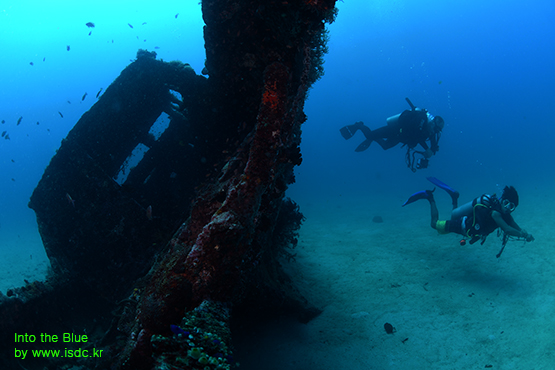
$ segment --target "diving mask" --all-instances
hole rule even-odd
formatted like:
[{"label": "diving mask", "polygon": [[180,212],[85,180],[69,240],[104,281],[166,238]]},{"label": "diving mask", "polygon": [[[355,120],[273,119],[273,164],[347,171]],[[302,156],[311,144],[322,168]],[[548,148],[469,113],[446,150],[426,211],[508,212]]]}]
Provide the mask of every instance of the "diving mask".
[{"label": "diving mask", "polygon": [[503,199],[501,203],[503,207],[509,211],[509,212],[513,212],[514,211],[516,207],[515,203],[512,202],[507,199]]}]

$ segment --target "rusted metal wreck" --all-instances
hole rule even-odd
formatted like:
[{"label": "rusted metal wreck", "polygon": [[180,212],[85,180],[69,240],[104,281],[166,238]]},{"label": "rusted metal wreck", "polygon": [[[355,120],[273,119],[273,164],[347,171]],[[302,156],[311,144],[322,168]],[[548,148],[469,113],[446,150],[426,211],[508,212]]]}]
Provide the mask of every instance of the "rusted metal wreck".
[{"label": "rusted metal wreck", "polygon": [[[46,170],[28,205],[36,212],[40,232],[53,270],[46,282],[33,282],[0,298],[1,330],[8,335],[1,347],[7,349],[5,368],[16,368],[18,360],[13,358],[13,333],[88,333],[88,341],[78,348],[104,350],[99,359],[81,358],[35,359],[24,364],[25,368],[55,369],[69,363],[92,369],[224,369],[236,366],[232,351],[230,320],[245,313],[259,316],[290,312],[306,323],[320,312],[300,295],[281,269],[279,259],[291,255],[287,248],[296,242],[295,235],[303,217],[294,203],[283,196],[293,179],[293,167],[301,163],[300,143],[301,125],[306,119],[303,108],[309,87],[322,75],[322,58],[326,48],[325,22],[332,22],[336,14],[335,0],[268,1],[264,0],[236,1],[202,1],[208,79],[198,75],[185,63],[156,61],[156,54],[140,50],[135,61],[128,66],[70,132]],[[36,344],[21,343],[20,349],[36,348]]]}]

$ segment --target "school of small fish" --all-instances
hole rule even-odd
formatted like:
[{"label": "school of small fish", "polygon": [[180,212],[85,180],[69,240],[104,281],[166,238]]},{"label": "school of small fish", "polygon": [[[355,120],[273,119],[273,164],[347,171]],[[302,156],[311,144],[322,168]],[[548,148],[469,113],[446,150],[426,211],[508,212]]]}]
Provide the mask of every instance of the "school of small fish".
[{"label": "school of small fish", "polygon": [[[96,26],[94,22],[88,22],[84,24],[88,28],[92,30],[87,34],[91,37],[92,31]],[[0,136],[6,140],[11,140],[7,130],[3,130]],[[147,217],[150,221],[152,218],[152,208],[150,205],[147,209]],[[16,126],[19,126],[23,120],[23,116],[20,116],[16,122]],[[74,206],[74,200],[66,193],[67,200]],[[98,98],[103,90],[102,86],[96,94],[96,98]],[[88,94],[88,92],[85,92],[80,101],[84,101]],[[66,51],[71,51],[71,46],[66,44]],[[59,117],[64,118],[63,112],[58,111]],[[132,29],[135,27],[130,23],[126,24]],[[33,67],[36,64],[32,61],[28,64]],[[173,18],[177,19],[180,13],[176,13]],[[2,119],[0,124],[5,124],[7,120]],[[142,22],[141,26],[147,24],[147,22]],[[45,62],[46,61],[46,57],[43,57],[42,61]],[[71,100],[67,100],[67,104],[71,104]],[[154,49],[159,49],[159,46],[155,46]],[[41,123],[37,120],[36,125],[38,125]],[[110,43],[114,43],[113,38]],[[46,131],[50,132],[49,127]],[[139,39],[138,35],[136,39]],[[15,181],[14,179],[11,180]]]}]

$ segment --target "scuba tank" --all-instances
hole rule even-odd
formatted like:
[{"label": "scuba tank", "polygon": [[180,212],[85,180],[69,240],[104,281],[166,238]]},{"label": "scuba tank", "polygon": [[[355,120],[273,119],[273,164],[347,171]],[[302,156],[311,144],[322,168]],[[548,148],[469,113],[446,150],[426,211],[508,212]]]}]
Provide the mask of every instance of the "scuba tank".
[{"label": "scuba tank", "polygon": [[400,113],[393,116],[389,117],[386,119],[387,123],[388,126],[393,125],[397,125],[399,120],[399,118],[401,115],[401,113]]},{"label": "scuba tank", "polygon": [[[388,126],[391,125],[397,125],[400,117],[402,113],[400,113],[393,116],[387,118],[386,121]],[[421,110],[415,106],[414,105],[407,96],[405,99],[411,108],[412,111]]]},{"label": "scuba tank", "polygon": [[451,220],[454,220],[459,219],[466,216],[472,216],[473,206],[474,202],[478,200],[478,198],[475,199],[465,204],[460,206],[452,211],[451,218]]},{"label": "scuba tank", "polygon": [[477,204],[491,208],[495,203],[494,199],[495,195],[492,196],[487,194],[484,194],[471,201],[453,210],[451,216],[451,220],[455,220],[464,217],[469,217],[473,216],[474,208]]}]

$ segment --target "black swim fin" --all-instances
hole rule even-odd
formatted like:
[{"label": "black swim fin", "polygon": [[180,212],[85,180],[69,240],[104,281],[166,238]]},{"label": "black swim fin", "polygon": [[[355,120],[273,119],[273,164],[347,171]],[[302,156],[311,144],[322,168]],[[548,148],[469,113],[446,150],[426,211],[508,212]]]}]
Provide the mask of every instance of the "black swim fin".
[{"label": "black swim fin", "polygon": [[355,150],[355,152],[361,152],[367,150],[368,148],[371,144],[373,140],[369,139],[367,139],[361,143]]},{"label": "black swim fin", "polygon": [[356,122],[355,124],[346,126],[341,128],[340,131],[341,135],[347,140],[351,138],[357,131],[359,129],[364,126],[362,122]]}]

